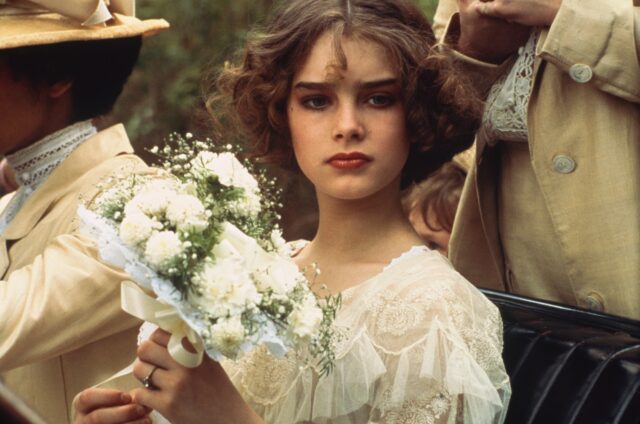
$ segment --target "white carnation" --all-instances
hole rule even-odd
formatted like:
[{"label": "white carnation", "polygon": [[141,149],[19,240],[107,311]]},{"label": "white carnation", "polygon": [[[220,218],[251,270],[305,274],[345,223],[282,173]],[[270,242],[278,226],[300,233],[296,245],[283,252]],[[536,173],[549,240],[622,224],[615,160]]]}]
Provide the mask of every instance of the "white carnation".
[{"label": "white carnation", "polygon": [[125,213],[132,213],[138,211],[151,216],[159,216],[165,212],[171,199],[178,195],[178,182],[168,179],[161,179],[159,180],[153,180],[145,184],[125,207]]},{"label": "white carnation", "polygon": [[234,257],[220,258],[213,263],[207,263],[193,279],[200,289],[198,294],[192,300],[213,316],[239,315],[248,308],[261,303],[261,297],[241,261]]},{"label": "white carnation", "polygon": [[244,341],[246,331],[239,317],[230,317],[232,318],[218,320],[211,328],[211,342],[214,348],[218,350],[224,355],[230,358],[235,358],[240,347]]},{"label": "white carnation", "polygon": [[294,334],[301,338],[308,338],[317,333],[322,322],[323,316],[322,310],[317,305],[315,298],[312,294],[308,294],[304,299],[302,303],[293,310],[289,317],[289,323],[292,327]]},{"label": "white carnation", "polygon": [[168,220],[180,230],[185,231],[191,229],[198,231],[204,230],[208,224],[205,207],[197,197],[185,194],[180,194],[170,199],[166,211],[166,216]]},{"label": "white carnation", "polygon": [[155,191],[157,192],[145,191],[141,192],[135,195],[131,201],[125,206],[125,214],[143,213],[149,216],[159,216],[164,213],[171,198],[177,194],[174,192],[165,190],[163,191]]},{"label": "white carnation", "polygon": [[153,234],[147,241],[145,252],[145,258],[151,265],[157,268],[162,269],[168,266],[176,257],[182,253],[183,249],[183,244],[176,233],[171,231],[161,231]]},{"label": "white carnation", "polygon": [[157,229],[160,225],[158,222],[154,221],[141,213],[126,214],[119,227],[119,233],[120,237],[124,243],[130,246],[136,246],[146,241],[151,235],[154,229]]}]

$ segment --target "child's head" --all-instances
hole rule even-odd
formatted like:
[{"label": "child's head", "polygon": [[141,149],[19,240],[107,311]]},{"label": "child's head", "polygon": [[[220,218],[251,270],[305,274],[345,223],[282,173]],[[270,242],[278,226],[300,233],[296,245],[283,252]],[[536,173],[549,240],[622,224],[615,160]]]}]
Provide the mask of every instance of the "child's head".
[{"label": "child's head", "polygon": [[442,167],[420,183],[412,186],[405,191],[402,198],[403,208],[413,227],[418,234],[430,248],[439,251],[447,257],[449,240],[452,231],[454,219],[467,173],[466,168],[453,161],[445,163]]},{"label": "child's head", "polygon": [[210,98],[207,104],[218,118],[229,110],[235,119],[233,130],[241,129],[250,140],[255,141],[256,154],[293,165],[293,154],[287,104],[292,92],[292,82],[295,74],[306,61],[310,52],[320,37],[327,34],[331,36],[335,58],[336,78],[340,78],[339,71],[348,67],[342,44],[344,39],[363,40],[377,44],[384,49],[399,77],[400,97],[404,112],[404,126],[410,146],[409,158],[403,169],[402,181],[405,186],[431,172],[471,143],[476,121],[477,103],[468,93],[447,59],[434,48],[435,39],[429,23],[415,4],[407,0],[293,0],[282,4],[271,16],[262,31],[250,34],[240,66],[227,66],[217,81],[217,95]]}]

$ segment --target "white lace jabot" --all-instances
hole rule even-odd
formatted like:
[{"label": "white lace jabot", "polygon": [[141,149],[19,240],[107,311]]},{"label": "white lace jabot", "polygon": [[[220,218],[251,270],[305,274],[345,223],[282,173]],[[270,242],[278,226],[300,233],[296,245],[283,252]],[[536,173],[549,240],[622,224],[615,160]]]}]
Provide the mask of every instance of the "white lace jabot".
[{"label": "white lace jabot", "polygon": [[489,136],[490,144],[494,144],[497,140],[528,142],[527,112],[533,77],[535,54],[535,48],[539,32],[533,30],[525,46],[520,48],[519,55],[510,71],[497,81],[491,88],[487,100],[483,120],[483,127]]},{"label": "white lace jabot", "polygon": [[0,216],[0,233],[4,231],[28,198],[71,153],[85,140],[97,133],[96,127],[88,120],[73,124],[46,137],[39,141],[11,154],[6,156],[9,165],[14,169],[18,183],[20,187]]}]

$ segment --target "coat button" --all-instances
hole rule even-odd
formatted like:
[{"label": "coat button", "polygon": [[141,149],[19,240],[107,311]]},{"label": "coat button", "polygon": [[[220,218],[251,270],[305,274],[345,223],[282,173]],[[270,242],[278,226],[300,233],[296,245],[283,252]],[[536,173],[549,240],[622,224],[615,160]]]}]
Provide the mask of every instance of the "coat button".
[{"label": "coat button", "polygon": [[569,69],[569,74],[571,78],[575,81],[579,83],[586,83],[590,81],[593,77],[593,73],[592,68],[585,64],[573,64]]},{"label": "coat button", "polygon": [[558,155],[553,158],[553,167],[555,171],[559,173],[566,174],[570,173],[574,171],[576,167],[576,162],[571,157],[564,155]]},{"label": "coat button", "polygon": [[586,308],[592,311],[599,312],[604,312],[604,301],[601,295],[595,292],[590,292],[585,298],[584,300]]}]

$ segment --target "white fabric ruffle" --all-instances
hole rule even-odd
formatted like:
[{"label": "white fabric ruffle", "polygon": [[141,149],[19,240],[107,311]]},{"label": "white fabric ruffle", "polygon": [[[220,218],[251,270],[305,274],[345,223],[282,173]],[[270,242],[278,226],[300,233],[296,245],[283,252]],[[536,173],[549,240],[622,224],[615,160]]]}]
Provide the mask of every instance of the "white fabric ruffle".
[{"label": "white fabric ruffle", "polygon": [[455,272],[441,255],[421,248],[396,260],[377,276],[345,292],[343,303],[335,324],[337,333],[341,335],[335,343],[337,359],[332,373],[320,378],[315,368],[293,353],[282,359],[275,358],[262,349],[252,352],[236,363],[223,364],[237,388],[256,411],[268,423],[342,422],[347,423],[377,422],[382,423],[448,423],[460,418],[465,422],[499,423],[503,421],[510,392],[508,378],[501,359],[501,324],[497,309],[471,285]]}]

